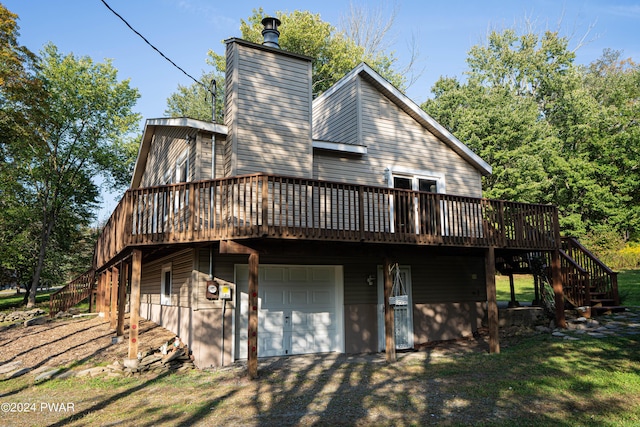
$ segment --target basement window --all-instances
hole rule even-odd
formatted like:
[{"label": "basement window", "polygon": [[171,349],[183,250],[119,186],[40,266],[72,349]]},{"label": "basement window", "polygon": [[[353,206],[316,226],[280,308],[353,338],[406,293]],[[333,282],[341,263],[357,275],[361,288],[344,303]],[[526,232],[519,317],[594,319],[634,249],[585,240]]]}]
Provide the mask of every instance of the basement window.
[{"label": "basement window", "polygon": [[172,270],[171,263],[163,266],[162,270],[161,283],[161,305],[171,305],[171,298],[172,276]]}]

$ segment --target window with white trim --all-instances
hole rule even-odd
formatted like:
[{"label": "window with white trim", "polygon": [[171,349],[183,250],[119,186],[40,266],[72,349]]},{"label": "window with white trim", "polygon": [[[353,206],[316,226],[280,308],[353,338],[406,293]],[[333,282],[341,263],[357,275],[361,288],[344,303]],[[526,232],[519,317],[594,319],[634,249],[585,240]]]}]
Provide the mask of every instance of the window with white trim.
[{"label": "window with white trim", "polygon": [[[424,195],[415,196],[410,193],[398,192],[390,201],[392,223],[390,224],[392,232],[423,234],[438,234],[443,232],[446,219],[443,215],[444,206],[437,206],[434,196]],[[389,187],[393,188],[432,193],[445,193],[445,178],[443,174],[428,171],[414,170],[401,167],[387,168],[387,175]],[[442,227],[437,227],[439,222]]]},{"label": "window with white trim", "polygon": [[187,148],[183,153],[176,161],[176,176],[175,183],[188,182],[189,180],[189,151]]},{"label": "window with white trim", "polygon": [[171,305],[172,276],[172,268],[171,264],[167,264],[162,267],[161,284],[161,305]]}]

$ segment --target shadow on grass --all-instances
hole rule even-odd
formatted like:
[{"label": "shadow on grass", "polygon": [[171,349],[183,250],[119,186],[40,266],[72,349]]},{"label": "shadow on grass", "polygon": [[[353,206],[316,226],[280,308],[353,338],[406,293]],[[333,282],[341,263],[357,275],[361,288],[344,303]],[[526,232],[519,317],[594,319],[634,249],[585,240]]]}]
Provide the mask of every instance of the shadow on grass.
[{"label": "shadow on grass", "polygon": [[[101,327],[104,324],[97,324],[81,329],[77,330],[70,334],[65,335],[51,341],[45,342],[39,345],[34,346],[17,354],[13,355],[11,358],[1,361],[0,365],[5,364],[12,361],[21,356],[35,350],[46,347],[53,344],[57,342],[63,341],[74,335],[81,334],[92,329]],[[66,350],[55,355],[48,356],[48,360],[49,359],[64,353],[65,352],[70,349],[79,347],[85,344],[84,343],[70,348],[69,347],[65,349]],[[111,333],[100,336],[112,335]]]},{"label": "shadow on grass", "polygon": [[[170,374],[169,372],[165,372],[152,379],[118,393],[91,406],[68,417],[64,418],[53,424],[50,424],[49,427],[59,427],[67,425],[72,422],[83,418],[90,413],[101,410],[112,404],[156,383],[162,378]],[[123,414],[125,419],[126,415]]]},{"label": "shadow on grass", "polygon": [[[640,359],[640,344],[635,340],[623,338],[595,341],[585,340],[576,344],[569,344],[546,338],[535,337],[526,345],[521,345],[497,355],[471,354],[439,360],[431,357],[413,358],[393,364],[358,360],[342,355],[292,357],[272,365],[262,362],[261,377],[255,383],[255,389],[250,402],[257,417],[252,420],[259,426],[284,425],[319,425],[398,424],[419,425],[445,423],[465,425],[514,425],[515,420],[520,425],[572,425],[604,421],[610,416],[630,411],[634,407],[624,395],[616,396],[614,379],[607,374],[618,371],[637,376]],[[203,421],[195,413],[190,422]],[[230,419],[231,423],[246,421]],[[205,418],[207,410],[200,413]]]}]

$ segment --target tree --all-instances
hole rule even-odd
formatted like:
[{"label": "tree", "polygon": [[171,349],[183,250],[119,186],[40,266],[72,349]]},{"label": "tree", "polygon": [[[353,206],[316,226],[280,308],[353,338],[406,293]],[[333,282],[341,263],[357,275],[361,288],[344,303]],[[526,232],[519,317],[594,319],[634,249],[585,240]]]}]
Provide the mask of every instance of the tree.
[{"label": "tree", "polygon": [[130,143],[125,136],[136,128],[140,116],[131,111],[138,97],[138,91],[130,87],[128,80],[118,82],[117,71],[110,62],[94,63],[90,57],[76,57],[72,54],[62,55],[53,44],[48,44],[43,49],[39,66],[33,73],[34,79],[40,82],[40,91],[46,95],[35,102],[30,98],[14,99],[5,106],[20,119],[21,131],[5,146],[11,168],[16,174],[17,181],[33,205],[32,219],[38,230],[36,258],[29,291],[28,307],[33,306],[37,287],[42,277],[50,247],[54,243],[58,246],[71,243],[63,237],[85,226],[92,217],[98,202],[98,187],[94,180],[95,176],[102,176],[106,184],[114,188],[125,184],[130,175]]},{"label": "tree", "polygon": [[493,176],[485,178],[485,195],[509,200],[555,204],[559,207],[561,226],[565,233],[582,237],[614,233],[625,238],[638,236],[640,199],[638,172],[639,158],[640,74],[639,66],[630,60],[620,60],[618,52],[606,51],[602,57],[587,67],[574,65],[575,53],[568,48],[569,40],[554,32],[518,34],[515,30],[509,29],[490,33],[485,44],[472,47],[467,60],[469,66],[465,83],[453,78],[441,78],[432,89],[434,97],[421,106],[425,110],[495,167]]},{"label": "tree", "polygon": [[[220,73],[213,71],[202,74],[198,83],[194,83],[188,86],[178,85],[178,89],[176,93],[171,94],[167,100],[167,107],[164,114],[173,117],[188,117],[206,121],[223,122],[223,116],[224,93],[222,85],[225,79]],[[214,98],[212,92],[215,93],[215,99],[216,107],[212,111],[212,98]]]},{"label": "tree", "polygon": [[41,82],[33,75],[37,67],[37,56],[28,49],[18,44],[19,28],[16,23],[17,16],[0,4],[0,221],[0,269],[6,271],[20,283],[33,272],[32,261],[35,257],[34,246],[35,237],[31,194],[25,191],[20,182],[23,176],[20,170],[16,167],[12,154],[12,144],[26,135],[22,112],[29,109],[30,105],[37,103],[43,96]]},{"label": "tree", "polygon": [[[312,57],[312,89],[314,96],[321,94],[361,62],[366,62],[384,77],[401,90],[405,89],[405,76],[400,72],[395,71],[396,60],[392,53],[375,52],[368,54],[363,46],[359,45],[345,34],[321,19],[320,14],[297,10],[289,13],[276,12],[276,17],[281,20],[279,45],[284,50]],[[205,73],[199,83],[195,83],[188,87],[179,86],[178,91],[170,96],[165,113],[175,117],[194,113],[198,119],[211,120],[211,107],[206,105],[204,87],[207,87],[212,75],[216,78],[219,95],[217,99],[222,102],[223,75],[225,68],[225,58],[211,50],[207,62],[214,67],[213,73]],[[241,37],[249,42],[262,43],[262,19],[267,16],[261,8],[256,10],[247,20],[241,20]],[[222,111],[221,107],[216,111]]]}]

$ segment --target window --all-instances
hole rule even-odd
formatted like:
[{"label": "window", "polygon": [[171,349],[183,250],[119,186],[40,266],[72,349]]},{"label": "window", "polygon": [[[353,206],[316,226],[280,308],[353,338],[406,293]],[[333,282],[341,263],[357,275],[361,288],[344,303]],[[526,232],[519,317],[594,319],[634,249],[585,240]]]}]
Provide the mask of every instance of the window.
[{"label": "window", "polygon": [[163,266],[162,270],[161,283],[161,305],[171,305],[171,299],[172,277],[172,271],[171,264]]},{"label": "window", "polygon": [[175,183],[188,182],[189,166],[189,151],[188,149],[177,159],[176,166],[176,178]]},{"label": "window", "polygon": [[[410,193],[398,192],[390,202],[391,208],[391,231],[401,233],[430,234],[437,234],[441,231],[438,224],[444,222],[442,216],[444,207],[436,204],[434,196],[424,195],[414,196]],[[432,193],[445,193],[445,180],[443,174],[426,171],[412,170],[400,167],[387,169],[389,186],[393,188]]]}]

